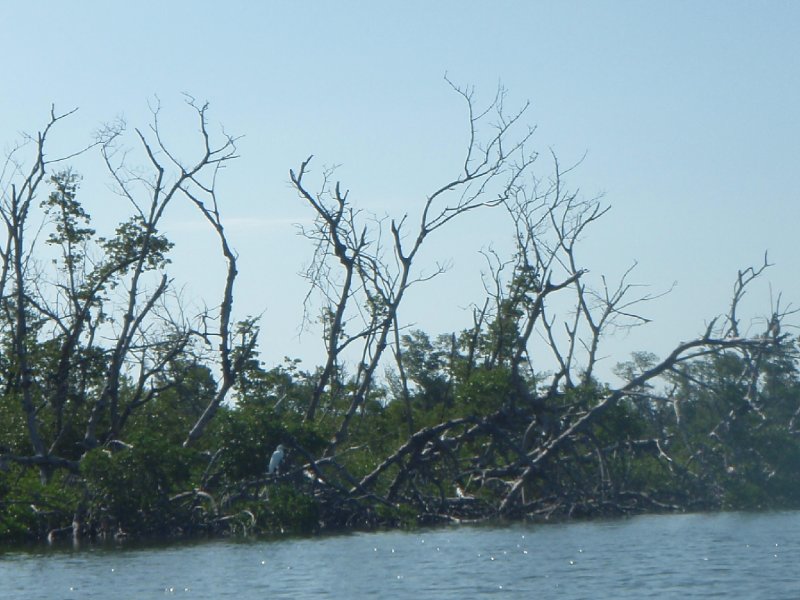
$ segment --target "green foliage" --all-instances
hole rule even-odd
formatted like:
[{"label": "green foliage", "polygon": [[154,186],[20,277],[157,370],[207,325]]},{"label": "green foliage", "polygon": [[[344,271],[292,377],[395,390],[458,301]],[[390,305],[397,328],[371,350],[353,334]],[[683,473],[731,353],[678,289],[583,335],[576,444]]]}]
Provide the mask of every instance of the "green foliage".
[{"label": "green foliage", "polygon": [[310,533],[316,531],[319,526],[319,507],[313,498],[289,485],[279,485],[270,488],[268,498],[266,502],[266,526],[269,531],[275,531],[297,533]]},{"label": "green foliage", "polygon": [[[128,268],[139,260],[143,260],[145,268],[152,270],[162,268],[170,262],[167,255],[173,244],[164,236],[159,234],[153,227],[148,225],[143,216],[137,215],[118,225],[114,237],[100,240],[103,249],[108,259],[108,267],[124,273]],[[120,269],[120,265],[125,267]]]},{"label": "green foliage", "polygon": [[66,170],[51,176],[50,180],[55,189],[42,204],[46,214],[53,222],[56,230],[48,235],[47,244],[62,247],[63,269],[70,274],[82,265],[85,257],[84,246],[95,235],[95,230],[88,226],[91,220],[90,216],[76,198],[78,188],[81,180],[80,176],[70,170]]},{"label": "green foliage", "polygon": [[271,399],[252,397],[235,408],[223,407],[208,432],[208,438],[205,443],[214,450],[220,449],[220,455],[217,467],[220,476],[229,481],[256,479],[264,476],[270,456],[279,443],[289,448],[296,443],[310,453],[318,453],[324,448],[327,442],[321,434],[317,425],[303,423],[300,415],[287,411],[281,411]]},{"label": "green foliage", "polygon": [[[18,295],[5,294],[0,329],[0,540],[43,538],[50,532],[69,529],[75,516],[89,534],[169,535],[190,532],[315,532],[321,525],[410,524],[423,515],[496,511],[514,486],[522,490],[520,504],[560,504],[571,515],[652,507],[750,509],[800,507],[800,380],[796,342],[784,341],[694,356],[660,380],[651,379],[609,402],[611,388],[586,376],[559,379],[553,386],[541,385],[525,352],[543,288],[552,283],[520,254],[514,257],[514,276],[477,318],[474,330],[433,337],[419,329],[405,332],[396,351],[402,366],[384,380],[373,379],[364,398],[357,397],[365,368],[336,363],[325,386],[318,386],[323,369],[302,370],[295,359],[266,370],[255,351],[258,319],[246,318],[232,326],[230,363],[237,366],[231,401],[221,406],[199,440],[187,449],[182,445],[189,431],[219,393],[218,370],[206,357],[207,330],[186,341],[184,331],[159,333],[149,325],[130,332],[134,358],[113,377],[115,343],[103,345],[110,324],[135,321],[141,313],[124,305],[115,314],[109,290],[129,283],[124,276],[165,269],[172,244],[142,213],[123,221],[110,239],[96,238],[90,217],[77,199],[81,178],[69,170],[52,175],[53,192],[40,204],[47,220],[47,244],[57,254],[51,270],[58,282],[52,295],[15,312]],[[630,382],[660,362],[652,353],[639,352],[617,367],[616,375]],[[368,320],[388,317],[387,298],[371,294],[364,309]],[[279,443],[287,449],[280,475],[266,477],[268,460]],[[15,313],[27,318],[26,335],[15,339]],[[96,416],[99,435],[88,441],[87,423]],[[336,439],[346,413],[350,418],[346,441]],[[316,419],[306,422],[306,413],[319,394]],[[327,312],[323,325],[330,329],[335,313]],[[102,251],[102,259],[90,261],[91,249]],[[61,466],[30,466],[50,459]],[[31,294],[36,282],[20,281]],[[42,438],[34,450],[32,429]],[[354,396],[361,403],[348,415]],[[305,467],[316,458],[319,471]],[[532,473],[517,487],[526,468]]]},{"label": "green foliage", "polygon": [[187,432],[202,413],[216,392],[216,384],[210,370],[207,366],[183,359],[176,359],[170,363],[164,373],[156,379],[163,389],[134,415],[128,424],[129,437],[138,438],[158,437],[177,445],[182,444]]},{"label": "green foliage", "polygon": [[452,404],[452,382],[453,374],[447,369],[452,358],[451,354],[445,346],[450,340],[446,337],[439,338],[435,347],[426,333],[419,330],[415,330],[402,337],[404,365],[407,377],[414,386],[414,404],[424,411],[430,410],[437,406],[444,405],[448,406]]},{"label": "green foliage", "polygon": [[511,373],[505,368],[498,367],[493,369],[483,368],[475,370],[466,381],[459,383],[456,390],[456,408],[455,413],[459,415],[466,415],[475,414],[479,415],[488,414],[501,408],[508,400],[512,393]]},{"label": "green foliage", "polygon": [[226,480],[256,479],[264,475],[271,454],[277,445],[286,441],[283,436],[284,428],[271,409],[263,405],[258,407],[251,407],[245,410],[222,409],[216,418],[209,432],[211,446],[222,449],[218,465],[219,471]]},{"label": "green foliage", "polygon": [[[496,430],[478,431],[458,444],[453,441],[471,428],[465,424],[428,439],[413,453],[389,467],[371,490],[385,496],[402,469],[411,467],[400,480],[394,504],[366,501],[357,518],[323,500],[313,476],[300,469],[309,456],[322,456],[334,431],[335,419],[304,423],[304,408],[312,390],[311,377],[292,361],[268,371],[254,361],[237,382],[237,404],[222,407],[199,445],[186,450],[182,445],[185,433],[217,390],[213,375],[206,366],[183,358],[173,361],[159,379],[160,391],[129,421],[124,439],[131,447],[113,444],[74,456],[81,464],[80,478],[59,471],[44,484],[36,471],[15,466],[0,472],[0,538],[44,537],[52,529],[67,528],[75,511],[83,509],[90,532],[97,535],[118,531],[148,536],[200,531],[312,533],[322,524],[348,526],[357,523],[412,524],[422,514],[446,513],[446,497],[454,497],[456,484],[480,506],[496,506],[508,489],[496,479],[479,480],[484,470],[513,468],[518,449]],[[762,357],[757,378],[743,379],[749,364],[742,356],[723,354],[691,363],[691,378],[674,379],[675,396],[670,402],[654,400],[655,387],[644,387],[603,410],[591,424],[564,444],[562,451],[541,464],[540,472],[523,486],[525,499],[570,498],[573,514],[595,514],[622,502],[645,508],[650,501],[687,508],[759,509],[800,507],[800,441],[791,425],[800,405],[800,378],[795,362],[782,353]],[[432,341],[421,332],[407,338],[414,432],[452,419],[509,413],[502,435],[521,438],[529,428],[529,448],[559,434],[570,421],[562,415],[582,415],[596,407],[610,391],[595,380],[558,392],[535,420],[524,404],[515,406],[509,401],[517,392],[508,367],[486,363],[464,370],[463,357],[446,352],[449,337]],[[372,471],[409,439],[407,406],[402,400],[397,383],[391,389],[377,387],[367,406],[353,420],[348,447],[335,458],[351,479],[339,479],[337,470],[325,469],[326,476],[346,488]],[[25,435],[12,436],[24,415],[8,394],[1,404],[3,440],[27,451]],[[288,448],[281,479],[266,479],[265,471],[271,453],[279,443]],[[656,360],[642,353],[619,368],[622,375],[634,376]],[[40,369],[51,370],[53,351],[43,344],[36,359]],[[79,431],[64,441],[80,448]],[[68,410],[81,410],[76,390]],[[429,504],[436,497],[442,508]]]},{"label": "green foliage", "polygon": [[63,472],[58,472],[47,482],[43,482],[35,470],[6,465],[0,472],[0,540],[45,539],[50,531],[68,527],[72,524],[73,515],[82,502],[82,487],[74,477]]},{"label": "green foliage", "polygon": [[25,416],[18,398],[18,392],[6,392],[0,400],[0,448],[6,451],[21,454],[25,454],[30,453],[30,442],[27,433]]},{"label": "green foliage", "polygon": [[98,449],[88,452],[81,462],[81,470],[88,492],[88,508],[92,520],[99,527],[119,527],[128,532],[139,533],[159,532],[163,534],[177,531],[188,516],[181,513],[181,505],[171,501],[171,497],[177,492],[192,488],[191,476],[193,464],[198,464],[198,457],[195,451],[186,449],[155,436],[141,436],[131,448],[125,448],[114,452],[104,449]]},{"label": "green foliage", "polygon": [[595,435],[602,444],[608,444],[621,443],[646,437],[648,430],[648,424],[641,410],[632,402],[623,401],[610,408],[598,422],[594,428]]},{"label": "green foliage", "polygon": [[417,525],[418,512],[412,507],[404,504],[390,506],[379,502],[375,507],[376,514],[380,522],[403,527],[412,527]]}]

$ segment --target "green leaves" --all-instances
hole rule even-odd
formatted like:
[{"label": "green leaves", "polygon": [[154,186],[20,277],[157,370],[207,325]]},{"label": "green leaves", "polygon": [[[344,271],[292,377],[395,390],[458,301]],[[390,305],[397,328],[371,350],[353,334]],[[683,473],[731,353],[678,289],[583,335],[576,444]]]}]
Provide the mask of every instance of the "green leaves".
[{"label": "green leaves", "polygon": [[193,487],[191,481],[192,465],[198,463],[198,456],[195,450],[188,450],[177,444],[173,444],[157,436],[140,436],[131,447],[112,451],[108,449],[96,449],[87,453],[81,462],[81,470],[88,492],[90,520],[99,526],[104,519],[132,533],[145,534],[155,532],[165,535],[182,527],[186,518],[180,505],[170,500],[173,495]]},{"label": "green leaves", "polygon": [[141,262],[146,270],[163,269],[169,262],[168,253],[174,244],[163,235],[159,235],[155,228],[140,215],[136,215],[121,224],[116,229],[116,234],[113,238],[101,240],[101,245],[106,254],[106,269],[113,269],[122,273],[127,272],[134,264]]},{"label": "green leaves", "polygon": [[55,226],[55,231],[49,234],[47,244],[58,245],[65,247],[64,258],[68,265],[73,265],[83,259],[81,246],[91,240],[95,233],[94,229],[89,226],[91,218],[76,198],[81,179],[79,175],[69,169],[55,174],[49,178],[55,189],[41,204],[46,214],[51,220]]}]

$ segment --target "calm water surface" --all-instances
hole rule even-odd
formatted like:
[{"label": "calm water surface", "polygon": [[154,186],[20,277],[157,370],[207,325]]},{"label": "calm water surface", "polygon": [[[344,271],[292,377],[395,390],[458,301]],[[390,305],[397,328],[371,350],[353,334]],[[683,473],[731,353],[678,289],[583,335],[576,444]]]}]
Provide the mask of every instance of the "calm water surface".
[{"label": "calm water surface", "polygon": [[616,521],[497,527],[452,527],[426,531],[358,534],[297,540],[236,542],[222,541],[154,547],[89,547],[79,550],[49,549],[0,552],[0,599],[124,599],[171,598],[200,599],[343,598],[471,598],[497,595],[512,598],[547,599],[701,598],[800,599],[800,512],[787,513],[648,516]]}]

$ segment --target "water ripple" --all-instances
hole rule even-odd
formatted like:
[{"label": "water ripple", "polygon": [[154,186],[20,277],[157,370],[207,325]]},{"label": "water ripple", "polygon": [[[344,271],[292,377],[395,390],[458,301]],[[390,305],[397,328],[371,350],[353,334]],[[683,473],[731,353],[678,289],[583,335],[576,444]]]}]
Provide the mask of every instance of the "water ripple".
[{"label": "water ripple", "polygon": [[355,598],[377,596],[384,598],[432,597],[446,599],[493,595],[565,600],[593,597],[625,599],[654,598],[800,598],[800,585],[795,574],[800,552],[798,533],[800,513],[647,516],[625,520],[549,525],[517,525],[502,527],[464,527],[412,532],[389,532],[277,541],[243,542],[223,541],[162,547],[136,548],[93,547],[80,551],[59,551],[52,549],[0,554],[0,588],[3,599],[50,598],[88,600],[114,598],[260,599],[267,598]]}]

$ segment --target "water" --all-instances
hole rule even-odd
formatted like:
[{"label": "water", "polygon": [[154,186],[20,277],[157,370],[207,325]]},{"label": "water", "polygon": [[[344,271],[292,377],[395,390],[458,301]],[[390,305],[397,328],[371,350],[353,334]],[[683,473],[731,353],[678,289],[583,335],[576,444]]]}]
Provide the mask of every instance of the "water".
[{"label": "water", "polygon": [[715,598],[770,599],[800,598],[800,512],[764,514],[668,515],[596,522],[496,527],[456,527],[410,532],[388,532],[274,541],[219,541],[158,547],[91,547],[81,550],[38,549],[32,552],[0,552],[0,599],[134,599],[159,598],[203,599],[342,598],[469,598],[489,596],[538,599]]}]

